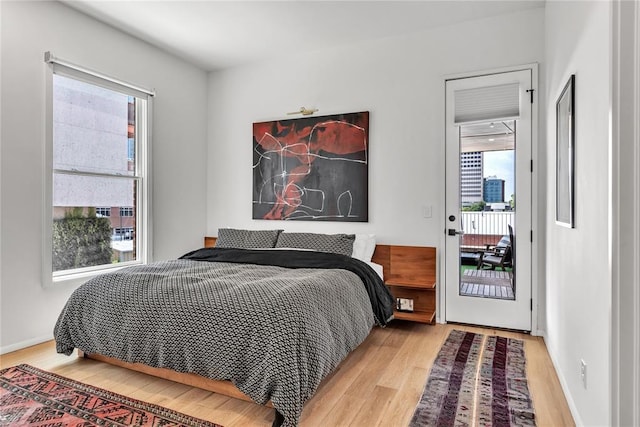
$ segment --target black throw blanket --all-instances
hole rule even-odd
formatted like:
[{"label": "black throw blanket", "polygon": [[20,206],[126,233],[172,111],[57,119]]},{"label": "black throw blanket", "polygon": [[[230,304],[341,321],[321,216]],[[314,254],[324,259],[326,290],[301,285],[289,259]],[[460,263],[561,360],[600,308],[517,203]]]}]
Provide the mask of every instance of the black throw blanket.
[{"label": "black throw blanket", "polygon": [[393,317],[394,299],[378,274],[364,262],[348,256],[322,252],[290,250],[264,250],[225,248],[217,248],[202,248],[183,255],[180,259],[214,262],[227,262],[234,263],[278,266],[288,268],[320,268],[341,269],[351,271],[360,277],[364,284],[369,297],[374,315],[379,325],[384,327]]}]

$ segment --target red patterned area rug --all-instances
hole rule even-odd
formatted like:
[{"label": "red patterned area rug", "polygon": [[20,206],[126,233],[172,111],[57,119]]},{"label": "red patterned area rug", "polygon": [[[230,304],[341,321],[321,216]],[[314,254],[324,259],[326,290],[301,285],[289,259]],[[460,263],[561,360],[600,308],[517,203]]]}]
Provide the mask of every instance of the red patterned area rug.
[{"label": "red patterned area rug", "polygon": [[536,426],[535,415],[527,384],[524,345],[522,340],[478,334],[454,330],[444,343],[432,367],[426,386],[410,423],[410,427],[427,426],[454,426],[458,427],[471,426],[518,427]]},{"label": "red patterned area rug", "polygon": [[103,427],[130,426],[154,426],[171,427],[186,426],[220,427],[222,426],[155,405],[133,399],[82,383],[26,365],[20,365],[0,371],[0,425],[51,427],[82,427],[99,426]]}]

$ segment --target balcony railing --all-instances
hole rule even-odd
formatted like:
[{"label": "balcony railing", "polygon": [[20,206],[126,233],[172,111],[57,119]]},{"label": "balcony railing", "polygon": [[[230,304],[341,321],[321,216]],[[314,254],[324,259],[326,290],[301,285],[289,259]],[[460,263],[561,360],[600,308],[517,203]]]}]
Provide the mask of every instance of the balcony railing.
[{"label": "balcony railing", "polygon": [[462,236],[461,243],[462,247],[468,249],[483,249],[487,245],[493,245],[497,244],[501,237],[509,234],[508,229],[508,225],[514,226],[515,222],[515,211],[500,212],[486,211],[479,211],[477,212],[461,212],[462,230],[466,233]]}]

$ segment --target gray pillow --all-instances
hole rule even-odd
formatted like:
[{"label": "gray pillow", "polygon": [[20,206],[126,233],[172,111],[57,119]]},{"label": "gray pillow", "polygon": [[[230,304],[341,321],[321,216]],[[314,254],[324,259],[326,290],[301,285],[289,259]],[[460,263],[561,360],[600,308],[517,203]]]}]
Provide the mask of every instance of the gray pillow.
[{"label": "gray pillow", "polygon": [[309,249],[317,251],[340,254],[344,255],[351,256],[353,251],[353,245],[355,238],[355,234],[332,234],[334,235],[311,233],[288,233],[284,232],[279,235],[275,248],[282,248]]},{"label": "gray pillow", "polygon": [[218,231],[218,235],[215,247],[224,248],[252,249],[267,248],[274,248],[279,235],[283,230],[248,230],[225,228],[220,228]]}]

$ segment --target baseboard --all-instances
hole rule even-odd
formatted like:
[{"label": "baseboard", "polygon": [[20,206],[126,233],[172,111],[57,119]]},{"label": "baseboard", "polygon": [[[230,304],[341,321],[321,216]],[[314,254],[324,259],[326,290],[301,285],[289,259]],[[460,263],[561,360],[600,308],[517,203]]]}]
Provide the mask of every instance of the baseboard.
[{"label": "baseboard", "polygon": [[561,387],[573,418],[576,426],[584,426],[574,401],[570,392],[566,381],[564,376],[557,366],[559,366],[557,362],[556,358],[547,345],[547,337],[545,332],[541,331],[541,336],[545,342],[545,346],[550,357],[556,373],[560,382]]},{"label": "baseboard", "polygon": [[9,345],[0,347],[0,355],[23,349],[28,347],[48,341],[52,340],[54,338],[50,335],[46,335],[48,336],[43,336],[34,338]]}]

